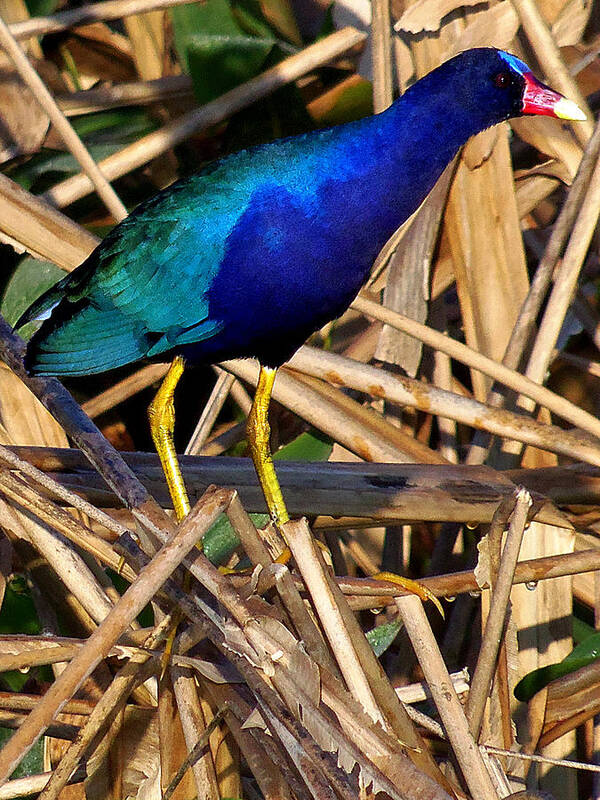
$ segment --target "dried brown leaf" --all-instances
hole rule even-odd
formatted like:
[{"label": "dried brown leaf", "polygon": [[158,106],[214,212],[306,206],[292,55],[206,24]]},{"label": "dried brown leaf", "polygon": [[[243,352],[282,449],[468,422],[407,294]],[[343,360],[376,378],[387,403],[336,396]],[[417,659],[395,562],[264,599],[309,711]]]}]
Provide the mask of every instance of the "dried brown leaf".
[{"label": "dried brown leaf", "polygon": [[[70,31],[64,42],[63,46],[77,65],[77,72],[80,86],[75,88],[89,88],[99,81],[111,81],[120,82],[136,78],[130,41],[126,37],[112,30],[104,23],[98,22],[82,26]],[[70,82],[70,76],[65,71],[64,75],[65,81]]]},{"label": "dried brown leaf", "polygon": [[555,120],[545,117],[526,118],[511,120],[511,126],[519,136],[523,140],[534,147],[542,153],[563,164],[569,184],[572,180],[580,163],[582,153],[581,149],[566,126]]},{"label": "dried brown leaf", "polygon": [[[405,231],[390,259],[387,281],[384,293],[384,305],[420,322],[425,322],[428,309],[431,261],[438,235],[442,215],[455,165],[454,163],[447,168],[426,200],[411,219],[409,227]],[[400,365],[410,376],[415,377],[421,358],[422,346],[421,342],[386,325],[382,329],[375,355],[378,360]]]},{"label": "dried brown leaf", "polygon": [[439,30],[443,19],[454,10],[479,4],[481,0],[419,0],[410,5],[395,24],[395,29],[406,33],[417,34],[426,31],[431,32]]},{"label": "dried brown leaf", "polygon": [[30,89],[26,87],[14,69],[12,69],[6,57],[0,56],[0,106],[2,110],[2,119],[0,127],[0,163],[21,155],[32,154],[40,148],[46,135],[49,125],[49,119],[36,101]]},{"label": "dried brown leaf", "polygon": [[128,17],[123,21],[132,45],[132,54],[138,74],[143,80],[151,80],[161,78],[164,74],[168,56],[166,45],[165,29],[167,17],[164,9]]},{"label": "dried brown leaf", "polygon": [[484,10],[471,11],[467,17],[468,23],[464,31],[454,38],[449,47],[444,52],[443,60],[448,58],[466,49],[483,46],[491,46],[506,50],[515,36],[519,27],[519,22],[516,12],[511,4],[502,2],[488,7]]},{"label": "dried brown leaf", "polygon": [[[459,165],[450,196],[446,221],[467,341],[470,346],[497,360],[502,359],[511,327],[527,289],[527,277],[520,226],[518,217],[506,129],[499,133],[493,154],[475,169],[469,170],[464,160]],[[472,373],[476,396],[484,400],[490,382]]]}]

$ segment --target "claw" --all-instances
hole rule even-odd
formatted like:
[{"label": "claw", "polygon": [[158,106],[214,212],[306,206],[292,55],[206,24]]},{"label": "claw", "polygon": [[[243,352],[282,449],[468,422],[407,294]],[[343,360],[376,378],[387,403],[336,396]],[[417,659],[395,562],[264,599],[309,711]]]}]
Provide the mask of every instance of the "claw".
[{"label": "claw", "polygon": [[439,599],[427,588],[416,581],[402,577],[392,572],[383,571],[371,576],[376,580],[387,581],[400,586],[407,591],[418,596],[423,601],[431,601],[439,612],[443,619],[445,619],[445,612]]}]

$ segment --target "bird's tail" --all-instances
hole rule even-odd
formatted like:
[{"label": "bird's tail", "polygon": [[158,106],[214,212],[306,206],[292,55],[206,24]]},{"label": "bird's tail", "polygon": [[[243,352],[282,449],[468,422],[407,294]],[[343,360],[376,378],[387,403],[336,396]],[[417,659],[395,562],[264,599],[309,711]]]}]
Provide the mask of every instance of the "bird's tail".
[{"label": "bird's tail", "polygon": [[35,321],[43,321],[49,317],[53,309],[57,306],[64,295],[65,288],[69,280],[69,274],[46,291],[25,310],[14,326],[14,330],[18,330],[28,323]]},{"label": "bird's tail", "polygon": [[[118,310],[109,311],[104,308],[101,312],[85,300],[81,300],[74,304],[63,299],[57,304],[41,305],[42,313],[49,308],[54,309],[50,318],[45,319],[40,328],[29,341],[25,359],[25,365],[30,374],[62,377],[91,375],[109,370],[135,361],[144,357],[152,343],[142,331],[136,331],[134,327]],[[36,316],[27,316],[26,319],[39,319],[39,310]]]}]

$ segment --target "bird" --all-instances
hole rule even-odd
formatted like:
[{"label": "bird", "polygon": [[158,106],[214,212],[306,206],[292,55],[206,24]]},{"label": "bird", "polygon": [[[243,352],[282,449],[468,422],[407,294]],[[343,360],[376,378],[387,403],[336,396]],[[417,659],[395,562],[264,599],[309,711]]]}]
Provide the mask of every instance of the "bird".
[{"label": "bird", "polygon": [[174,391],[184,367],[236,358],[257,358],[261,368],[247,425],[249,448],[272,521],[281,528],[289,517],[270,453],[268,409],[277,370],[311,334],[344,312],[359,291],[381,249],[393,233],[424,201],[440,174],[470,137],[513,116],[545,115],[567,120],[586,119],[577,105],[539,81],[518,57],[494,48],[474,48],[452,58],[417,81],[384,112],[352,122],[258,145],[212,162],[198,172],[177,181],[142,204],[111,231],[85,261],[32,304],[14,327],[36,319],[42,323],[27,345],[25,366],[34,375],[65,377],[93,375],[143,359],[173,361],[149,410],[151,434],[163,467],[177,519],[184,519],[190,507],[174,447]]}]

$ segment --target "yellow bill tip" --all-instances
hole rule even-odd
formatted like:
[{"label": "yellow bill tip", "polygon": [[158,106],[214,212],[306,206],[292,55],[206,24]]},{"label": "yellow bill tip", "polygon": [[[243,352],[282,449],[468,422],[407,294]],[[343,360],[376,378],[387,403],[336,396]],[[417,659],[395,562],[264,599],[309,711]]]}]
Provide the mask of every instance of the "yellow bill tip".
[{"label": "yellow bill tip", "polygon": [[576,103],[566,98],[561,98],[554,106],[553,111],[556,117],[564,120],[577,121],[582,121],[586,119],[586,115]]}]

